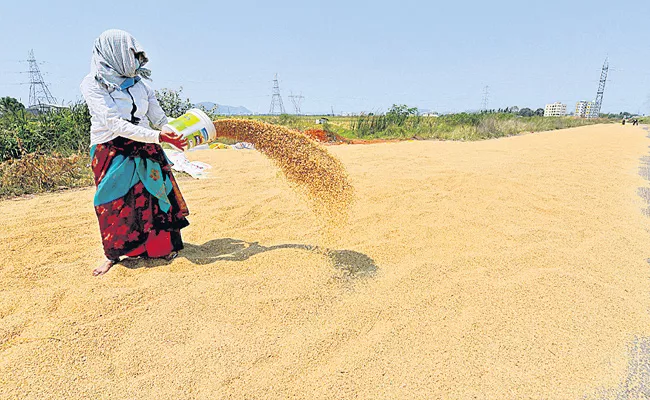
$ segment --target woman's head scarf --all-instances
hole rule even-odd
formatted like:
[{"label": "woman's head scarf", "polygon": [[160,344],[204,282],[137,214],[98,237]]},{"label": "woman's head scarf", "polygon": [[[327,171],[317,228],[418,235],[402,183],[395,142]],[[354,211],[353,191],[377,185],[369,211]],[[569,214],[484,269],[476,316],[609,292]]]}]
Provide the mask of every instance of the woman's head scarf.
[{"label": "woman's head scarf", "polygon": [[91,65],[91,72],[99,82],[103,84],[112,90],[121,88],[122,84],[129,78],[139,80],[140,78],[150,79],[151,71],[143,67],[148,61],[145,52],[135,38],[127,32],[120,30],[112,29],[104,32],[95,40]]}]

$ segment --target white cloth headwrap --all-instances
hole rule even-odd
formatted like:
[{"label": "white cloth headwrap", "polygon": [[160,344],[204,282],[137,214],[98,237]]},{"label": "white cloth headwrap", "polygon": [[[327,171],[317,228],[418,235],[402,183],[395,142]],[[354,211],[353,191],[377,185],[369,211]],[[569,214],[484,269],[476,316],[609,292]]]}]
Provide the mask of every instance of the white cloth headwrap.
[{"label": "white cloth headwrap", "polygon": [[[91,72],[99,82],[105,85],[110,89],[120,89],[120,85],[128,78],[134,78],[138,76],[146,79],[150,79],[151,71],[141,67],[149,61],[144,51],[141,46],[132,35],[124,31],[115,29],[111,29],[104,32],[95,40],[91,65]],[[140,65],[136,63],[136,55]]]}]

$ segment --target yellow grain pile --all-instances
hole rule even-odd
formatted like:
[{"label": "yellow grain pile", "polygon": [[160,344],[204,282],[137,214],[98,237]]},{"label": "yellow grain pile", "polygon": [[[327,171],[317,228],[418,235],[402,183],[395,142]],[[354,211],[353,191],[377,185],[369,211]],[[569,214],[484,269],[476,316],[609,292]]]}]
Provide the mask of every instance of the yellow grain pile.
[{"label": "yellow grain pile", "polygon": [[347,218],[347,211],[353,198],[353,191],[348,179],[345,169],[339,160],[335,158],[321,146],[301,132],[284,127],[251,120],[226,119],[213,122],[219,137],[229,137],[241,141],[253,143],[256,149],[271,159],[281,170],[289,181],[295,184],[308,196],[311,206],[319,217],[324,218],[328,226],[343,224]]},{"label": "yellow grain pile", "polygon": [[[182,192],[192,211],[190,227],[183,231],[185,248],[172,263],[144,259],[119,265],[99,279],[89,273],[103,258],[93,201],[94,187],[0,202],[0,399],[24,400],[133,399],[177,400],[228,399],[542,399],[561,400],[648,399],[648,357],[650,353],[650,248],[649,219],[639,211],[648,206],[636,191],[650,186],[637,172],[650,144],[646,131],[629,125],[607,124],[477,142],[421,141],[326,148],[345,164],[358,201],[348,227],[341,229],[332,261],[355,268],[344,271],[328,266],[330,258],[313,253],[313,217],[290,210],[302,205],[293,193],[276,193],[266,158],[234,151],[195,151],[187,156],[220,167],[219,179],[183,180]],[[362,274],[373,264],[379,268],[373,277]],[[255,213],[245,203],[258,205]]]}]

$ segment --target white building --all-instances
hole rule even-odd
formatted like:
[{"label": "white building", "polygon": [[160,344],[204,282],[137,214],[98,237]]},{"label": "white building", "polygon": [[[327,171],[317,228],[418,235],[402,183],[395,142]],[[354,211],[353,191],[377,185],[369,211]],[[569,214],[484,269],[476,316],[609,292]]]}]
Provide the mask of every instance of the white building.
[{"label": "white building", "polygon": [[574,115],[578,117],[585,118],[589,117],[591,114],[592,110],[594,106],[594,102],[588,101],[579,101],[576,103],[576,107]]},{"label": "white building", "polygon": [[566,110],[567,108],[566,104],[563,104],[559,102],[554,102],[556,103],[546,105],[544,111],[544,117],[557,117],[566,116]]},{"label": "white building", "polygon": [[69,108],[68,106],[59,105],[55,104],[39,103],[41,104],[32,105],[26,108],[26,111],[36,115],[51,112],[58,111]]}]

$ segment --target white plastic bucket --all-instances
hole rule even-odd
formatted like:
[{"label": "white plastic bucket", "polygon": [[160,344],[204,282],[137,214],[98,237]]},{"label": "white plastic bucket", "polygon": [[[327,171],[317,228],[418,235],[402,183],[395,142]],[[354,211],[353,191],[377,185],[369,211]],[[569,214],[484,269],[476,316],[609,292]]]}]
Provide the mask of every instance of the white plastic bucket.
[{"label": "white plastic bucket", "polygon": [[194,108],[189,110],[184,114],[179,117],[168,122],[165,126],[187,139],[187,147],[188,149],[210,141],[216,139],[216,131],[212,121],[210,119],[204,112],[199,109]]}]

